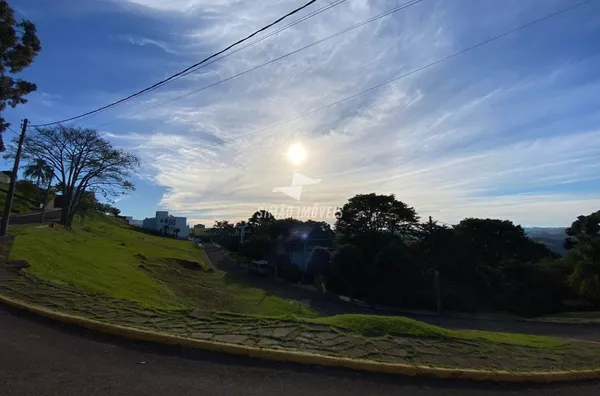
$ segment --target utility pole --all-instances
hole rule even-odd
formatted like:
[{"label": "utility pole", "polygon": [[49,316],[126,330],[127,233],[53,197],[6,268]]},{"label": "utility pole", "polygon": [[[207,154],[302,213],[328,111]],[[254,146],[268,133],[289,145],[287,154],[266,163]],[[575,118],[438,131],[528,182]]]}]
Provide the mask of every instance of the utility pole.
[{"label": "utility pole", "polygon": [[43,223],[48,203],[51,190],[52,183],[54,176],[54,170],[51,174],[50,179],[48,183],[48,186],[43,204],[40,220],[40,223]]},{"label": "utility pole", "polygon": [[442,310],[441,288],[440,285],[440,276],[438,268],[438,263],[434,262],[434,254],[437,247],[435,242],[437,237],[434,234],[434,227],[435,225],[431,216],[429,216],[428,228],[430,240],[430,253],[429,251],[430,264],[433,269],[434,279],[434,288],[436,296],[436,313],[441,316]]},{"label": "utility pole", "polygon": [[24,119],[22,125],[22,130],[20,135],[12,172],[11,179],[6,199],[2,220],[0,226],[0,236],[6,236],[8,232],[8,228],[14,195],[15,190],[21,154],[28,123],[28,119]]}]

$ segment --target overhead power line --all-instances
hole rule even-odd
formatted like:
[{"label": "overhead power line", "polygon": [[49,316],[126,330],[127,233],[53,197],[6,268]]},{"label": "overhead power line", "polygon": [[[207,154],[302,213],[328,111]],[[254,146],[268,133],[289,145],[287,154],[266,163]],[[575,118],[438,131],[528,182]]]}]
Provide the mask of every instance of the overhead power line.
[{"label": "overhead power line", "polygon": [[348,0],[337,0],[312,12],[297,20],[251,42],[233,51],[227,53],[207,63],[201,65],[182,74],[174,79],[175,80],[182,78],[190,74],[195,72],[200,69],[210,65],[223,59],[258,43],[302,22],[324,12],[341,4]]},{"label": "overhead power line", "polygon": [[[232,51],[215,58],[209,62],[204,63],[176,77],[169,82],[172,82],[178,80],[201,69],[220,61],[243,50],[259,43],[279,33],[326,11],[346,2],[348,0],[337,0],[310,13],[297,20],[286,25],[247,44]],[[171,99],[167,101],[150,107],[141,111],[134,113],[137,114],[170,102],[186,96],[188,94],[175,98]],[[156,87],[149,89],[146,93],[153,91],[169,83],[164,83],[156,86]],[[126,117],[118,117],[114,120],[102,123],[96,126],[105,125],[119,119],[122,119]],[[197,90],[192,93],[199,92]],[[200,89],[205,89],[210,87]]]},{"label": "overhead power line", "polygon": [[6,128],[11,131],[13,133],[18,136],[20,134],[14,130],[14,129],[9,126]]},{"label": "overhead power line", "polygon": [[424,70],[454,58],[481,47],[512,34],[530,27],[547,20],[575,9],[595,0],[586,0],[572,6],[564,8],[560,10],[505,32],[459,51],[430,63],[371,87],[352,95],[299,115],[247,134],[241,135],[233,138],[225,139],[217,143],[205,146],[203,147],[212,147],[222,145],[229,142],[245,138],[260,133],[264,132],[314,114],[335,106],[360,96],[364,94],[378,89],[386,85]]},{"label": "overhead power line", "polygon": [[132,115],[136,115],[172,102],[184,98],[226,82],[247,74],[274,63],[305,50],[349,32],[392,14],[401,10],[417,4],[425,0],[413,0],[393,8],[340,31],[331,35],[314,42],[306,45],[295,50],[256,66],[226,78],[207,85],[189,92],[150,106],[133,113],[127,114],[105,122],[95,125],[95,127],[103,126],[118,120],[126,118]]},{"label": "overhead power line", "polygon": [[173,80],[204,63],[222,54],[232,48],[250,39],[260,33],[272,27],[287,18],[301,11],[316,2],[318,0],[309,0],[306,4],[291,11],[276,20],[232,44],[197,63],[167,78],[156,83],[149,87],[135,93],[124,98],[92,111],[87,112],[80,115],[54,122],[44,124],[34,125],[32,127],[40,127],[49,126],[71,121],[100,112],[101,111],[115,106],[119,104],[139,96],[147,92]]}]

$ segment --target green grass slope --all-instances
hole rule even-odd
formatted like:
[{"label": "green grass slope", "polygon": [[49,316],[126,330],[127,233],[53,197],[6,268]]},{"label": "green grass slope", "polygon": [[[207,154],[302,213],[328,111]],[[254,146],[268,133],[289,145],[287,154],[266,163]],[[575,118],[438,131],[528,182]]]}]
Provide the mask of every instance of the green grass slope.
[{"label": "green grass slope", "polygon": [[31,266],[27,271],[43,279],[76,287],[86,291],[103,294],[124,300],[134,301],[148,307],[173,309],[201,307],[205,309],[265,315],[287,315],[314,316],[313,312],[292,302],[267,295],[261,290],[230,281],[226,274],[211,268],[203,250],[188,241],[182,241],[150,235],[137,231],[120,219],[97,214],[86,221],[84,226],[75,225],[72,232],[59,226],[52,228],[35,225],[15,226],[10,230],[16,237],[10,256],[10,260],[27,260]]},{"label": "green grass slope", "polygon": [[367,337],[398,336],[424,337],[433,338],[484,341],[495,343],[540,348],[550,348],[564,345],[565,341],[557,338],[541,336],[509,333],[503,333],[469,330],[451,330],[404,317],[390,317],[370,315],[338,315],[336,316],[313,319],[312,322],[316,323],[332,325],[347,332]]},{"label": "green grass slope", "polygon": [[[23,192],[19,185],[17,185],[16,191],[11,208],[11,213],[16,214],[27,214],[32,212],[36,210],[36,206],[28,200],[22,198],[23,196]],[[0,207],[3,208],[5,204],[6,200],[7,192],[9,188],[9,184],[5,183],[0,183]]]}]

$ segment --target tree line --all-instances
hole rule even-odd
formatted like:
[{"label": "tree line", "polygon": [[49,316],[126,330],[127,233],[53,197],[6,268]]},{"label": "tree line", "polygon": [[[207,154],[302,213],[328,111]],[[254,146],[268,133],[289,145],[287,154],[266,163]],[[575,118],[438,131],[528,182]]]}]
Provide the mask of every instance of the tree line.
[{"label": "tree line", "polygon": [[[488,310],[506,310],[525,315],[538,315],[572,309],[572,305],[590,308],[600,308],[600,211],[576,219],[566,232],[565,239],[566,254],[561,258],[544,244],[530,239],[522,227],[508,220],[467,218],[452,226],[441,225],[432,218],[422,222],[414,208],[390,195],[357,194],[344,205],[332,230],[328,223],[293,219],[276,219],[268,212],[257,212],[247,221],[235,225],[227,221],[217,222],[213,231],[218,238],[229,238],[229,248],[253,259],[272,257],[272,251],[278,242],[298,238],[294,233],[300,230],[302,239],[320,241],[310,244],[312,249],[300,279],[312,281],[321,288],[375,304],[412,309],[433,309],[441,301],[444,309],[465,311]],[[235,227],[245,226],[248,239],[242,247],[236,244]]]}]

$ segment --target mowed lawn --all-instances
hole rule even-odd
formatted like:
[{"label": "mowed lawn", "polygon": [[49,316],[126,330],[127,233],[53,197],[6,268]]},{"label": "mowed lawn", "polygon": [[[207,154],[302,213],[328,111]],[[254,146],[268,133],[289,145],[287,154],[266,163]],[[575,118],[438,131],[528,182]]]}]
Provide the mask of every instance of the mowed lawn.
[{"label": "mowed lawn", "polygon": [[266,295],[262,290],[233,282],[223,273],[212,268],[203,250],[189,241],[180,241],[147,234],[137,231],[122,220],[97,214],[91,219],[86,219],[84,225],[75,224],[72,231],[57,225],[53,228],[39,225],[13,226],[11,231],[16,237],[10,256],[10,260],[27,260],[32,267],[26,270],[35,276],[57,283],[70,285],[88,292],[100,293],[120,299],[138,302],[147,307],[174,309],[199,307],[212,310],[267,315],[286,315],[315,316],[314,312],[293,302]]}]

